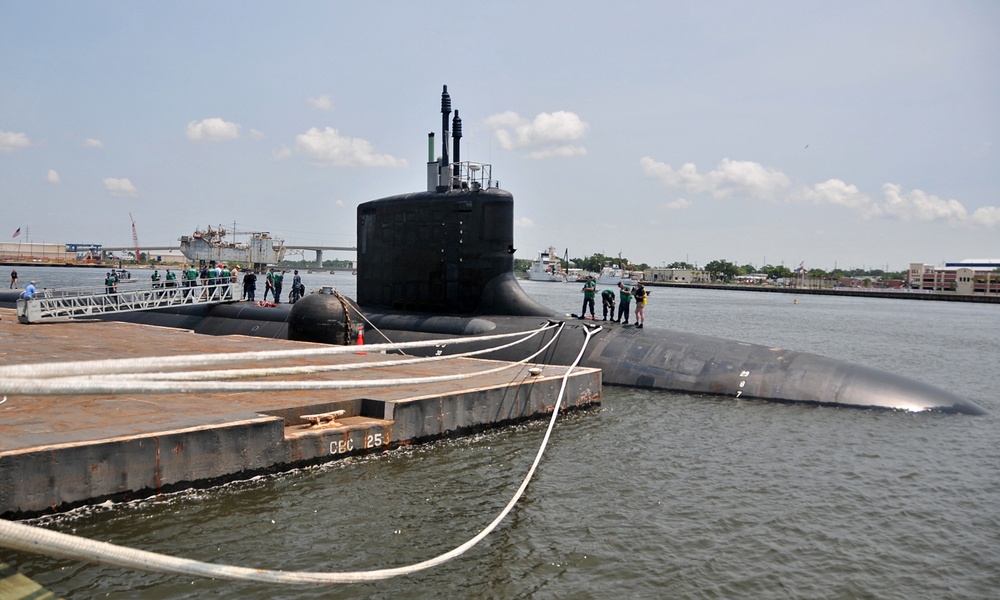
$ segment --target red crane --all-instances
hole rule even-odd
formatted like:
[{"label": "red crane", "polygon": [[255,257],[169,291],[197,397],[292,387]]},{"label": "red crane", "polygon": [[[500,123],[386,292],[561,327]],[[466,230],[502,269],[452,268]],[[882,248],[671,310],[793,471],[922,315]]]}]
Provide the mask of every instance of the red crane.
[{"label": "red crane", "polygon": [[132,225],[132,233],[133,243],[135,255],[134,257],[136,262],[141,262],[141,256],[139,243],[136,228],[135,221],[130,212],[129,214]]}]

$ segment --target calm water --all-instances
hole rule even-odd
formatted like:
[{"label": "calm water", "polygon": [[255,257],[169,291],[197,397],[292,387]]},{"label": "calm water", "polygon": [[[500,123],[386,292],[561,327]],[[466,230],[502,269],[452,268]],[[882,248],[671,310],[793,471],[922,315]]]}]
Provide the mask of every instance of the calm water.
[{"label": "calm water", "polygon": [[[325,588],[265,586],[162,576],[66,562],[0,550],[0,557],[60,595],[72,598],[310,598],[491,597],[838,598],[997,598],[1000,579],[1000,404],[994,391],[1000,356],[1000,306],[847,298],[787,295],[654,288],[647,310],[647,324],[820,353],[889,370],[951,389],[992,411],[988,417],[921,415],[799,406],[607,387],[602,409],[565,416],[557,426],[544,461],[521,503],[494,534],[457,561],[417,575],[375,584]],[[540,421],[467,439],[437,443],[172,497],[79,512],[49,521],[51,528],[200,560],[286,570],[353,570],[405,565],[453,548],[479,531],[505,504],[527,470],[545,428]],[[525,282],[528,292],[557,311],[579,311],[579,284]],[[348,274],[303,274],[307,288],[331,284],[353,297],[355,280]],[[38,269],[52,285],[80,284],[77,269]],[[85,271],[99,285],[104,273]]]}]

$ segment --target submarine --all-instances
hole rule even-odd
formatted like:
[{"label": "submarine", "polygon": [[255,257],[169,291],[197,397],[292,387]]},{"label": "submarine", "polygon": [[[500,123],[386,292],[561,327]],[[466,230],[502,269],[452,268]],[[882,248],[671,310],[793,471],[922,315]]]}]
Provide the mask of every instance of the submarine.
[{"label": "submarine", "polygon": [[[518,345],[483,355],[498,360],[520,360],[533,352],[544,350],[533,362],[572,365],[583,346],[587,328],[592,334],[580,364],[601,369],[603,384],[738,398],[816,405],[978,415],[988,414],[982,407],[951,392],[888,372],[814,354],[673,330],[622,326],[600,327],[597,321],[582,320],[557,312],[535,301],[521,288],[514,275],[513,194],[499,187],[489,164],[461,161],[462,124],[457,110],[452,114],[450,95],[445,85],[441,97],[441,152],[436,158],[434,132],[428,134],[427,189],[364,202],[357,207],[357,298],[351,301],[330,288],[310,293],[291,306],[261,307],[246,303],[198,306],[123,314],[107,318],[191,329],[198,333],[217,335],[240,334],[333,344],[355,344],[359,331],[367,343],[443,340],[537,330],[553,324],[562,325],[557,341],[544,348],[556,333],[553,327]],[[490,348],[492,340],[408,350],[410,355],[438,355]]]}]

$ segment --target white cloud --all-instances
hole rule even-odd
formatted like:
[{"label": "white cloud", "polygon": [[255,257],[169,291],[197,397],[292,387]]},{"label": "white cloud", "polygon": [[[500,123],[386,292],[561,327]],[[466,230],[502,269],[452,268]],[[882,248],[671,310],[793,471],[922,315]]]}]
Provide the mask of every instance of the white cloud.
[{"label": "white cloud", "polygon": [[50,169],[47,174],[46,180],[50,183],[57,184],[61,182],[60,176],[54,169]]},{"label": "white cloud", "polygon": [[668,164],[656,161],[649,157],[643,157],[640,162],[646,176],[660,180],[667,187],[680,188],[692,193],[707,193],[718,199],[741,198],[748,196],[759,199],[773,201],[779,200],[790,185],[788,177],[778,170],[770,169],[756,162],[744,161],[733,161],[725,157],[714,170],[704,174],[698,173],[696,166],[692,163],[686,163],[679,169],[675,170]]},{"label": "white cloud", "polygon": [[27,135],[23,133],[0,131],[0,151],[8,153],[30,146],[31,143]]},{"label": "white cloud", "polygon": [[831,179],[815,185],[810,188],[803,188],[794,192],[787,199],[791,201],[811,202],[815,204],[840,206],[860,211],[866,219],[880,214],[871,197],[863,193],[855,186],[836,179]]},{"label": "white cloud", "polygon": [[266,137],[264,133],[260,131],[255,129],[251,129],[250,134],[253,139],[263,139]]},{"label": "white cloud", "polygon": [[673,210],[686,209],[692,207],[692,202],[684,198],[679,198],[675,200],[662,205],[663,208],[667,210]]},{"label": "white cloud", "polygon": [[961,203],[954,199],[944,200],[918,189],[904,193],[901,186],[891,183],[887,183],[882,186],[884,202],[876,206],[876,214],[893,217],[905,221],[925,221],[946,220],[952,223],[958,223],[967,221],[967,211]]},{"label": "white cloud", "polygon": [[103,182],[107,190],[114,196],[133,196],[137,194],[137,190],[128,178],[105,178]]},{"label": "white cloud", "polygon": [[531,122],[512,111],[508,111],[487,117],[485,125],[491,129],[503,149],[510,150],[526,149],[530,151],[527,156],[533,159],[545,159],[559,157],[583,156],[587,154],[586,148],[574,143],[584,137],[589,125],[572,112],[562,111],[538,114]]},{"label": "white cloud", "polygon": [[516,219],[514,223],[515,227],[519,228],[528,229],[533,229],[537,226],[531,219],[526,217],[521,217],[523,218]]},{"label": "white cloud", "polygon": [[[904,221],[945,221],[954,225],[1000,226],[1000,207],[987,206],[977,209],[971,217],[962,203],[954,199],[946,200],[917,189],[905,192],[899,184],[887,183],[883,185],[881,201],[861,191],[854,185],[835,179],[789,191],[790,181],[782,172],[764,167],[758,163],[725,159],[712,171],[701,175],[693,163],[686,163],[678,169],[644,156],[639,162],[647,177],[657,179],[667,187],[683,189],[690,193],[708,194],[716,199],[743,198],[749,197],[768,201],[807,202],[819,205],[837,206],[856,211],[865,219],[882,217]],[[664,205],[664,208],[686,208],[691,203],[683,199]]]},{"label": "white cloud", "polygon": [[188,124],[186,128],[186,134],[189,140],[196,141],[224,141],[238,138],[241,125],[218,118],[208,118],[197,122],[193,121]]},{"label": "white cloud", "polygon": [[329,95],[323,95],[318,97],[313,97],[307,98],[307,103],[312,107],[321,110],[332,110],[333,106]]},{"label": "white cloud", "polygon": [[1000,227],[1000,207],[990,206],[977,209],[973,214],[971,218],[973,223],[987,227]]},{"label": "white cloud", "polygon": [[277,161],[286,160],[292,156],[292,150],[285,146],[282,146],[280,149],[272,151],[272,158]]},{"label": "white cloud", "polygon": [[409,165],[406,160],[383,154],[375,154],[372,144],[367,140],[342,136],[336,129],[328,127],[323,130],[312,128],[305,133],[296,136],[296,150],[305,156],[307,161],[314,165],[325,166],[359,166],[400,168]]},{"label": "white cloud", "polygon": [[558,146],[542,150],[530,152],[527,157],[533,159],[540,159],[557,158],[579,156],[583,156],[587,154],[587,149],[581,146],[565,145],[563,146]]},{"label": "white cloud", "polygon": [[343,207],[345,206],[345,202],[342,200],[337,199],[334,203],[335,206],[339,207]]},{"label": "white cloud", "polygon": [[104,148],[104,144],[99,140],[92,138],[87,138],[83,144],[85,147],[92,148]]}]

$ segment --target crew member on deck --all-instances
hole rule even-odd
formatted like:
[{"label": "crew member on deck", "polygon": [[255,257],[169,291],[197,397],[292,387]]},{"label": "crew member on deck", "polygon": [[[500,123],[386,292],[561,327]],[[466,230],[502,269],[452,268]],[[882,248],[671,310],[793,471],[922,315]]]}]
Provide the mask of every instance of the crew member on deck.
[{"label": "crew member on deck", "polygon": [[629,286],[620,281],[618,282],[619,291],[619,310],[616,322],[620,322],[624,316],[624,324],[628,324],[629,318],[630,305],[632,296]]},{"label": "crew member on deck", "polygon": [[592,320],[596,318],[595,309],[596,283],[592,275],[588,275],[584,287],[581,289],[584,294],[583,306],[581,310],[580,318],[585,319],[588,305]]},{"label": "crew member on deck", "polygon": [[603,313],[603,320],[607,322],[609,315],[612,322],[615,318],[615,294],[613,290],[606,289],[601,292]]}]

